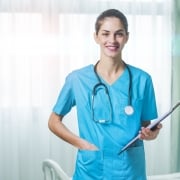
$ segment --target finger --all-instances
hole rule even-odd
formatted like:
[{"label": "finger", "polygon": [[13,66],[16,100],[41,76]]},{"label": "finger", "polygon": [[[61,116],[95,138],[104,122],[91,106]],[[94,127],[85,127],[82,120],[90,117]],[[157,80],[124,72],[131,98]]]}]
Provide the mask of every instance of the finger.
[{"label": "finger", "polygon": [[159,129],[161,129],[162,128],[162,124],[158,124],[157,127]]},{"label": "finger", "polygon": [[143,127],[142,130],[142,134],[146,137],[151,136],[152,131],[150,129],[146,128]]},{"label": "finger", "polygon": [[159,130],[157,131],[151,131],[150,129],[146,128],[142,128],[141,134],[140,137],[145,140],[151,140],[155,138],[156,138],[157,135]]},{"label": "finger", "polygon": [[149,132],[145,132],[147,131],[144,129],[147,129],[143,127],[142,127],[140,132],[139,130],[139,139],[144,140],[145,138],[146,140],[149,135]]}]

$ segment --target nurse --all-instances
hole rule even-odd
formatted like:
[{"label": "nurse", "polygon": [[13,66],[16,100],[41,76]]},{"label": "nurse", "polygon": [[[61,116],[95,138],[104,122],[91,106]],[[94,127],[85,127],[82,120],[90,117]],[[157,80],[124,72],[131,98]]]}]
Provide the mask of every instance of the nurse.
[{"label": "nurse", "polygon": [[[53,111],[50,116],[48,125],[52,132],[65,141],[78,148],[76,163],[73,178],[73,180],[146,180],[146,175],[145,158],[143,140],[152,140],[156,138],[162,125],[158,125],[157,129],[152,131],[145,127],[150,124],[150,120],[157,118],[156,104],[152,80],[150,75],[146,72],[129,64],[126,64],[122,57],[122,51],[128,40],[129,36],[127,19],[119,10],[113,9],[108,9],[100,14],[97,18],[95,25],[94,39],[100,48],[100,54],[99,59],[95,65],[90,65],[74,71],[67,76],[65,83],[54,106]],[[79,136],[71,132],[62,122],[64,116],[70,111],[73,106],[76,106],[77,110],[79,132]],[[118,153],[124,146],[139,133],[140,140],[136,142],[121,154]]]}]

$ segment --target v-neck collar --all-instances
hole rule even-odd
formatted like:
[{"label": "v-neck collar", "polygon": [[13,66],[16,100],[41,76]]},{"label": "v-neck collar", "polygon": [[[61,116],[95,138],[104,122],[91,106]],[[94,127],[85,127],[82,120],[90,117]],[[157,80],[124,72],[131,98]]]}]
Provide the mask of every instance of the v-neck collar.
[{"label": "v-neck collar", "polygon": [[102,76],[97,73],[95,67],[97,65],[93,65],[93,70],[96,76],[97,80],[98,80],[108,86],[111,87],[113,86],[123,78],[127,72],[127,65],[125,65],[125,67],[122,73],[111,83],[107,82]]}]

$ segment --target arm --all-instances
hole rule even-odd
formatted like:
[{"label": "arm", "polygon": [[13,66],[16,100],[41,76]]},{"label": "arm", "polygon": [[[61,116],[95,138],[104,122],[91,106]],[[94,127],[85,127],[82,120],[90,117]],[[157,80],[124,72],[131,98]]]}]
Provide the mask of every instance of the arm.
[{"label": "arm", "polygon": [[150,123],[150,121],[143,121],[141,130],[139,132],[139,138],[143,140],[151,140],[155,139],[158,135],[161,128],[162,128],[162,124],[159,124],[155,130],[153,130],[153,131],[148,128],[146,128]]},{"label": "arm", "polygon": [[53,112],[54,113],[51,113],[48,123],[48,126],[51,131],[57,136],[67,142],[80,149],[93,150],[97,150],[97,147],[95,145],[91,144],[85,140],[74,134],[62,123],[63,116],[58,115]]}]

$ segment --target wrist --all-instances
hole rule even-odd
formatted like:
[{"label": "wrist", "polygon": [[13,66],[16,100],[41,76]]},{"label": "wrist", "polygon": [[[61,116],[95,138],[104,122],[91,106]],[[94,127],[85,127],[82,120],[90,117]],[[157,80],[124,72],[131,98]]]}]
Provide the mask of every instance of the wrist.
[{"label": "wrist", "polygon": [[83,139],[82,138],[78,148],[84,150],[98,150],[98,149],[95,145],[90,143],[87,141]]}]

